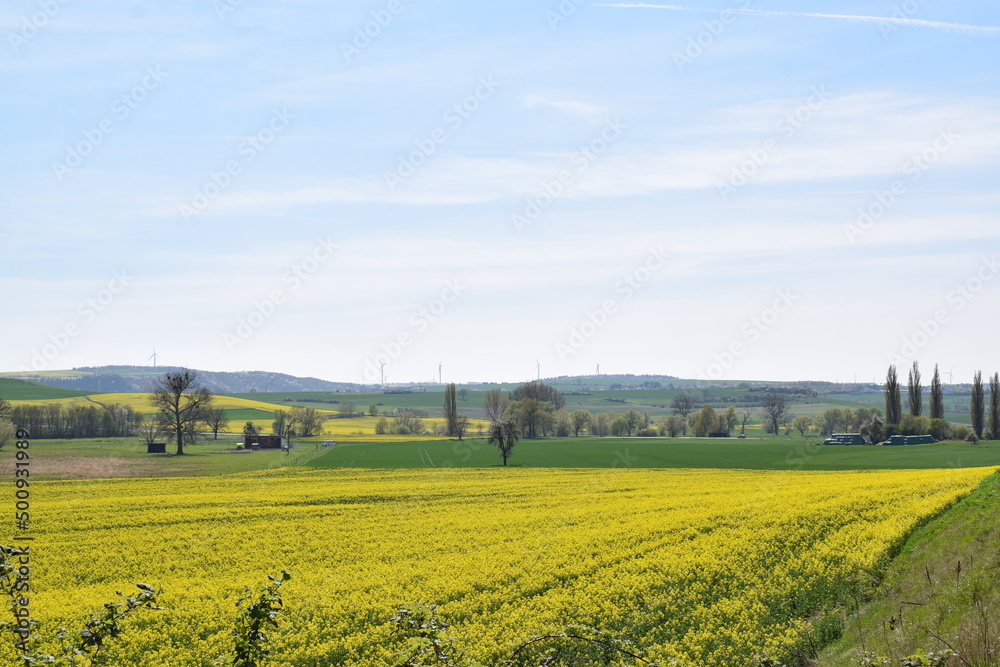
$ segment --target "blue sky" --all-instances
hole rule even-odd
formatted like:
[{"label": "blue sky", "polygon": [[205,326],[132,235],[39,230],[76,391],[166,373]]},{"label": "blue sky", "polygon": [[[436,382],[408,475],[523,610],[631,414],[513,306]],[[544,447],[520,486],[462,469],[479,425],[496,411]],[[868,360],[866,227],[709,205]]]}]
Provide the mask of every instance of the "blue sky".
[{"label": "blue sky", "polygon": [[954,369],[956,382],[997,368],[1000,135],[1000,7],[987,2],[725,2],[687,5],[561,2],[474,3],[386,0],[359,3],[230,1],[98,3],[16,0],[1,10],[0,262],[7,308],[0,346],[3,371],[146,362],[155,347],[159,363],[215,370],[271,370],[338,380],[374,380],[381,364],[389,382],[433,379],[441,363],[445,381],[516,380],[588,373],[658,373],[711,379],[881,379],[889,362]]}]

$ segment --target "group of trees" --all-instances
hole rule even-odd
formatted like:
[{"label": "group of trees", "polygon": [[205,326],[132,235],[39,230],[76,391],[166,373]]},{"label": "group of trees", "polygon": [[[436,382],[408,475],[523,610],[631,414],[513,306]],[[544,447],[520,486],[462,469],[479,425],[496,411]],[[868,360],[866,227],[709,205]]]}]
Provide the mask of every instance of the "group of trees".
[{"label": "group of trees", "polygon": [[306,437],[318,434],[321,430],[325,418],[315,408],[307,407],[293,407],[290,411],[276,410],[273,413],[272,431],[274,435],[285,437],[299,436]]},{"label": "group of trees", "polygon": [[11,405],[5,400],[0,397],[0,449],[15,442],[16,438],[16,429],[10,419]]},{"label": "group of trees", "polygon": [[[884,421],[885,435],[900,434],[930,434],[939,440],[962,432],[958,429],[953,429],[946,420],[943,389],[937,364],[930,384],[929,401],[929,419],[923,416],[923,390],[918,362],[914,361],[909,371],[907,387],[909,414],[902,415],[901,391],[895,365],[889,366],[884,387],[885,416]],[[1000,374],[996,373],[989,379],[990,386],[989,411],[987,416],[985,390],[981,371],[977,370],[973,380],[969,408],[972,435],[977,441],[985,436],[991,439],[1000,437]]]},{"label": "group of trees", "polygon": [[445,435],[452,437],[457,437],[461,440],[468,428],[470,421],[468,417],[460,414],[457,405],[457,399],[458,395],[457,388],[455,383],[448,383],[445,388],[443,412],[445,420]]},{"label": "group of trees", "polygon": [[101,405],[97,404],[85,405],[50,403],[48,404],[23,404],[7,408],[7,419],[30,432],[33,438],[78,438],[121,437],[133,435],[137,432],[142,422],[142,415],[129,406],[118,404]]},{"label": "group of trees", "polygon": [[375,435],[387,435],[394,434],[401,435],[422,434],[426,430],[423,422],[417,411],[406,409],[398,409],[394,411],[391,419],[385,415],[380,416],[375,425]]}]

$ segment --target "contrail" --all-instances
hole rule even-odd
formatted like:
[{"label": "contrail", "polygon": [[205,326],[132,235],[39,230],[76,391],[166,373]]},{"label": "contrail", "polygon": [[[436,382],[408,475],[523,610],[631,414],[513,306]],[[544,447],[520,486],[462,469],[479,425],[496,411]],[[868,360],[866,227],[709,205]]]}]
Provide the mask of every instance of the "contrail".
[{"label": "contrail", "polygon": [[664,5],[641,3],[618,3],[612,4],[594,3],[598,6],[621,8],[639,8],[660,9],[689,12],[720,14],[725,11],[734,14],[770,16],[794,16],[837,19],[862,22],[889,23],[900,25],[916,26],[963,32],[969,34],[1000,35],[1000,27],[990,26],[983,26],[908,18],[886,17],[873,16],[796,12],[743,8],[715,9],[704,9],[675,5]]}]

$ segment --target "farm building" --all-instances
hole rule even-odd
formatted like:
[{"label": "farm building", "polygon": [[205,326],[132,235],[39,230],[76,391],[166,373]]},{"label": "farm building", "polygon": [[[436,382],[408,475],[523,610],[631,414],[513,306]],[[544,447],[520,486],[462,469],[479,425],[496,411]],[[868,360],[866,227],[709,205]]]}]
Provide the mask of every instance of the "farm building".
[{"label": "farm building", "polygon": [[846,433],[840,434],[833,434],[822,443],[825,445],[864,445],[869,444],[868,440],[860,434]]},{"label": "farm building", "polygon": [[273,435],[244,435],[244,449],[283,449],[287,447],[287,439],[281,436]]}]

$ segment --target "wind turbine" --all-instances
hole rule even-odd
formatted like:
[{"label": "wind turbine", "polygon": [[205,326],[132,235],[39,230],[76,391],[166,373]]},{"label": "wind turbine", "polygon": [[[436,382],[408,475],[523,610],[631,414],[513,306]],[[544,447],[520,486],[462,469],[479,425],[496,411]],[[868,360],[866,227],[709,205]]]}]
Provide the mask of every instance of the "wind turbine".
[{"label": "wind turbine", "polygon": [[442,362],[439,361],[438,368],[439,372],[439,376],[438,383],[441,384],[442,382]]},{"label": "wind turbine", "polygon": [[382,362],[381,361],[379,371],[380,369],[380,384],[383,388],[385,384],[384,367],[387,362]]},{"label": "wind turbine", "polygon": [[600,365],[598,362],[596,365],[596,374],[599,378],[600,374]]},{"label": "wind turbine", "polygon": [[540,381],[540,371],[541,365],[537,358],[536,359],[536,363],[537,377],[538,381]]},{"label": "wind turbine", "polygon": [[155,370],[156,366],[156,358],[157,354],[154,347],[151,357],[147,360],[147,362],[150,358],[153,362],[153,367]]},{"label": "wind turbine", "polygon": [[953,384],[953,374],[954,366],[952,366],[952,368],[948,371],[949,379],[949,384]]}]

